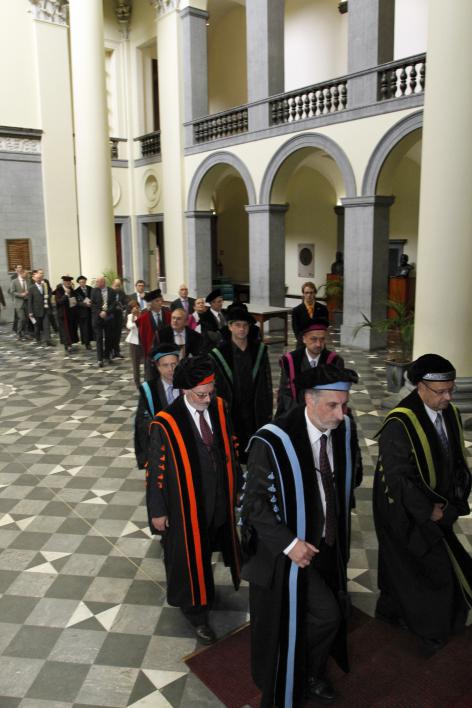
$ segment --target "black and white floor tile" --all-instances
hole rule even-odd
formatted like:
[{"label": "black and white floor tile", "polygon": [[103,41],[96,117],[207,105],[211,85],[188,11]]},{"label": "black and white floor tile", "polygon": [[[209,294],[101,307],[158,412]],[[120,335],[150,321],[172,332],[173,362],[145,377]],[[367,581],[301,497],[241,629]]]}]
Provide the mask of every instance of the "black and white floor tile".
[{"label": "black and white floor tile", "polygon": [[[143,473],[135,467],[132,429],[136,398],[129,359],[120,360],[105,369],[97,369],[93,353],[76,346],[74,354],[64,357],[61,347],[47,349],[15,341],[9,325],[0,326],[0,654],[0,708],[167,708],[196,708],[222,705],[188,669],[182,659],[199,647],[180,611],[167,605],[165,598],[165,576],[159,540],[149,535],[145,510]],[[369,506],[376,453],[375,433],[381,420],[381,400],[386,396],[382,356],[344,350],[345,363],[359,372],[361,379],[352,392],[352,405],[359,428],[365,471],[364,485],[358,492],[354,517],[349,583],[354,604],[372,614],[376,596],[376,540]],[[247,621],[247,586],[234,593],[227,571],[215,558],[217,599],[211,620],[219,637]],[[472,551],[472,517],[461,520],[461,539]],[[276,383],[281,346],[272,346],[270,355]]]}]

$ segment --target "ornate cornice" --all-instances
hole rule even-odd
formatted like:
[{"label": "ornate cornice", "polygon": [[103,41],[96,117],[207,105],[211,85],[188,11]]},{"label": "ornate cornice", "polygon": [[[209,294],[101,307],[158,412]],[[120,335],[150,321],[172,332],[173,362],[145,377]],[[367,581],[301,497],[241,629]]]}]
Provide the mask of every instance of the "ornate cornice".
[{"label": "ornate cornice", "polygon": [[55,24],[64,25],[68,25],[68,9],[69,5],[68,0],[30,0],[31,5],[34,18],[40,20]]},{"label": "ornate cornice", "polygon": [[41,144],[40,140],[36,140],[29,138],[4,135],[0,135],[0,152],[22,153],[27,154],[41,154]]},{"label": "ornate cornice", "polygon": [[132,10],[132,0],[114,0],[114,10],[120,29],[120,31],[125,40],[129,37],[130,25]]},{"label": "ornate cornice", "polygon": [[179,10],[180,4],[180,0],[150,0],[151,5],[154,7],[159,17],[163,16],[168,13],[175,10]]}]

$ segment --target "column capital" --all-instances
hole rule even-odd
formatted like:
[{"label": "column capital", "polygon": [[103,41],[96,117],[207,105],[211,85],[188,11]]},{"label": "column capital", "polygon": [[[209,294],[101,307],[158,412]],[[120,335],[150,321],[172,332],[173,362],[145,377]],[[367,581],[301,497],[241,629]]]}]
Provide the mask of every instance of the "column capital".
[{"label": "column capital", "polygon": [[341,203],[344,208],[357,207],[390,207],[394,203],[395,199],[394,195],[386,196],[365,196],[341,198]]},{"label": "column capital", "polygon": [[162,17],[170,12],[175,11],[180,9],[180,0],[150,0],[151,5],[153,6],[156,11],[158,17]]},{"label": "column capital", "polygon": [[266,204],[264,205],[247,205],[244,207],[246,212],[249,214],[254,213],[285,213],[289,208],[289,204]]},{"label": "column capital", "polygon": [[186,18],[184,17],[190,16],[200,18],[204,20],[208,20],[209,16],[208,12],[192,6],[187,6],[180,11],[181,18]]},{"label": "column capital", "polygon": [[129,35],[132,10],[132,0],[114,0],[114,10],[117,21],[122,35],[124,39],[128,39]]},{"label": "column capital", "polygon": [[30,0],[30,2],[34,19],[49,22],[53,24],[64,25],[64,26],[68,24],[68,14],[69,4],[68,0]]}]

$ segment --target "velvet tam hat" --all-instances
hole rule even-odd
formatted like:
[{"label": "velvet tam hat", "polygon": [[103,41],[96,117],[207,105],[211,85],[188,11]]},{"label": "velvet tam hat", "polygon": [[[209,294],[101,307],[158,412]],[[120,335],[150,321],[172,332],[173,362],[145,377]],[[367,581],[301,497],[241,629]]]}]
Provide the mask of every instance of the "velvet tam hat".
[{"label": "velvet tam hat", "polygon": [[429,353],[421,356],[411,364],[407,371],[407,375],[409,380],[413,385],[417,385],[421,380],[430,381],[450,381],[456,379],[456,371],[452,363],[443,357],[433,353]]},{"label": "velvet tam hat", "polygon": [[61,278],[63,281],[72,281],[73,279],[73,277],[69,275],[65,275],[61,276]]},{"label": "velvet tam hat", "polygon": [[178,359],[180,356],[180,352],[177,350],[175,345],[171,343],[162,343],[157,346],[153,348],[150,354],[150,359],[155,362],[165,356],[172,355],[176,356]]},{"label": "velvet tam hat", "polygon": [[227,309],[226,315],[228,323],[239,321],[247,322],[249,324],[253,324],[255,321],[253,316],[245,309],[241,307],[232,307]]},{"label": "velvet tam hat", "polygon": [[221,289],[217,288],[208,294],[205,298],[206,302],[210,303],[214,300],[219,297],[223,297],[223,294]]},{"label": "velvet tam hat", "polygon": [[302,336],[303,335],[311,331],[327,331],[329,327],[329,321],[325,318],[321,317],[311,322],[302,332]]},{"label": "velvet tam hat", "polygon": [[156,289],[149,292],[144,295],[144,299],[146,302],[150,302],[158,298],[162,298],[162,293],[161,289]]},{"label": "velvet tam hat", "polygon": [[348,369],[341,369],[331,364],[322,364],[302,372],[295,378],[295,382],[298,387],[302,389],[350,391],[352,383],[358,383],[358,375],[354,370]]},{"label": "velvet tam hat", "polygon": [[214,364],[212,359],[206,355],[201,355],[193,357],[187,357],[180,362],[174,371],[173,383],[174,387],[184,389],[191,389],[199,385],[210,383],[214,380]]}]

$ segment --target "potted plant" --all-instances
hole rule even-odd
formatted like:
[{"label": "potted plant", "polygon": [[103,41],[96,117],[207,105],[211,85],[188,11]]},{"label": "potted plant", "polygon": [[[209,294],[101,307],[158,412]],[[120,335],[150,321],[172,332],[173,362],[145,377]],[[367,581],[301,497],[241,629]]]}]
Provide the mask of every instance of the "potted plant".
[{"label": "potted plant", "polygon": [[386,360],[387,384],[388,391],[397,392],[402,388],[405,372],[411,362],[414,326],[414,313],[408,304],[392,300],[387,300],[388,315],[385,319],[374,321],[369,320],[365,314],[361,313],[364,320],[354,331],[354,338],[363,327],[369,327],[378,332],[391,335],[389,344],[400,347],[396,350],[397,356]]}]

